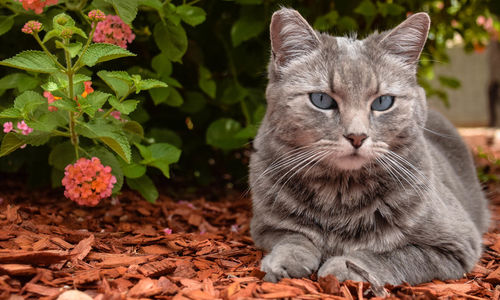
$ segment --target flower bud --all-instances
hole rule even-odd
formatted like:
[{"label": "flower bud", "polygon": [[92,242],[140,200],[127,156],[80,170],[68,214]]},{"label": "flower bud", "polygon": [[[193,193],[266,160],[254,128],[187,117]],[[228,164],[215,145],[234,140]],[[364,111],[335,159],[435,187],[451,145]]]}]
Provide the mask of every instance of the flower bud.
[{"label": "flower bud", "polygon": [[22,29],[22,33],[23,32],[27,34],[32,34],[40,32],[42,28],[42,24],[41,23],[37,21],[32,20],[25,23],[25,24]]},{"label": "flower bud", "polygon": [[65,28],[61,31],[60,36],[65,39],[70,39],[74,33],[73,30],[72,30],[68,28]]},{"label": "flower bud", "polygon": [[106,16],[105,15],[101,10],[95,9],[93,10],[91,10],[88,14],[89,19],[93,22],[99,22],[105,20]]}]

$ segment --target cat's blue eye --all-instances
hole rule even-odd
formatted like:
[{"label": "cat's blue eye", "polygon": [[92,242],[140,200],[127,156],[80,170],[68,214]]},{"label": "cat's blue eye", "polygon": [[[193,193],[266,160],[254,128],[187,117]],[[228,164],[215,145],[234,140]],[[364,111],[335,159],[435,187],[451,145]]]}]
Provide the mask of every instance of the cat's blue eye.
[{"label": "cat's blue eye", "polygon": [[324,93],[310,93],[309,96],[311,103],[315,106],[321,109],[327,110],[328,109],[337,109],[338,107],[337,103],[333,98],[328,95]]},{"label": "cat's blue eye", "polygon": [[375,99],[371,105],[371,109],[375,111],[384,111],[389,109],[393,105],[395,96],[385,95],[384,95]]}]

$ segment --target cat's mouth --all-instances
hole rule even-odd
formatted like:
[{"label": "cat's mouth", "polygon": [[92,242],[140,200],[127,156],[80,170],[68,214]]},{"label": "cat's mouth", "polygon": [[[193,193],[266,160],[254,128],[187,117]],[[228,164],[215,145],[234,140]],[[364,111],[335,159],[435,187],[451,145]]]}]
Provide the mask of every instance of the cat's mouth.
[{"label": "cat's mouth", "polygon": [[335,165],[339,168],[343,170],[355,170],[359,169],[368,162],[368,158],[362,155],[356,150],[355,151],[351,153],[341,157],[335,160]]}]

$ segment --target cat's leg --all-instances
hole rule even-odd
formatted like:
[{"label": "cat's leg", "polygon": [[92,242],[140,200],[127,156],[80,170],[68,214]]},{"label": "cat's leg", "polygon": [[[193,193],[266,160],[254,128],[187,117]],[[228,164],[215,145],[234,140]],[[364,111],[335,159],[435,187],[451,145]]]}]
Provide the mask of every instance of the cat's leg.
[{"label": "cat's leg", "polygon": [[406,282],[413,284],[429,281],[435,278],[440,279],[448,279],[459,278],[473,267],[474,262],[478,259],[480,252],[480,246],[474,247],[456,247],[446,248],[434,247],[423,245],[407,245],[389,252],[379,253],[368,251],[356,251],[343,256],[332,257],[326,260],[320,268],[318,272],[318,277],[323,277],[329,274],[333,274],[340,280],[368,281],[375,285],[382,285],[386,283],[395,284],[400,284]]},{"label": "cat's leg", "polygon": [[308,238],[300,234],[289,234],[281,232],[279,233],[271,233],[276,235],[274,238],[277,243],[272,247],[271,252],[264,257],[261,263],[261,270],[267,273],[263,280],[276,282],[283,278],[294,278],[307,277],[318,269],[321,258],[321,253]]}]

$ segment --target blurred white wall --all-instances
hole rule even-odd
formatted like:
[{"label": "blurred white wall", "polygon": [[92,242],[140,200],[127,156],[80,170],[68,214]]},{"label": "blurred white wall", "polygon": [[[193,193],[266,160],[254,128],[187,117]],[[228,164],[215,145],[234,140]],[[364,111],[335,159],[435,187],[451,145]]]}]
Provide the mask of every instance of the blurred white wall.
[{"label": "blurred white wall", "polygon": [[460,46],[448,49],[450,60],[450,64],[444,64],[436,63],[436,80],[433,83],[435,87],[439,86],[437,79],[439,75],[449,76],[457,78],[461,83],[461,87],[455,90],[451,89],[447,89],[450,104],[449,108],[445,107],[440,99],[436,97],[428,98],[428,105],[442,113],[457,126],[464,127],[468,127],[487,126],[489,121],[488,104],[488,87],[490,72],[488,54],[488,50],[481,53],[465,53],[462,48]]}]

